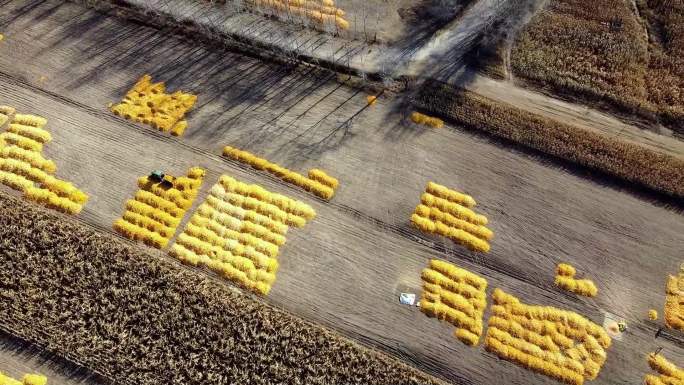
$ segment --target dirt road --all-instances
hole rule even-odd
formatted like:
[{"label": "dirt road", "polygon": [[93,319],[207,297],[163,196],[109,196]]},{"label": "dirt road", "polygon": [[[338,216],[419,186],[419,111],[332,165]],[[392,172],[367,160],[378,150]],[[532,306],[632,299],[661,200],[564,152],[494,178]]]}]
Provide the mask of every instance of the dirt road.
[{"label": "dirt road", "polygon": [[[47,117],[54,140],[44,151],[58,165],[57,175],[71,181],[92,196],[80,219],[108,230],[136,189],[135,178],[158,168],[178,175],[196,164],[210,170],[199,200],[222,173],[310,203],[319,215],[304,229],[291,231],[280,256],[281,266],[275,286],[267,301],[385,351],[437,376],[462,384],[551,384],[555,382],[496,358],[481,347],[469,348],[455,340],[449,327],[397,303],[397,286],[419,287],[419,273],[430,258],[446,259],[487,277],[491,288],[500,287],[528,302],[575,310],[601,324],[604,310],[625,317],[631,328],[624,340],[615,342],[596,384],[639,383],[648,370],[644,355],[661,345],[676,364],[684,362],[684,336],[668,332],[664,339],[652,339],[658,325],[645,320],[648,308],[662,309],[665,276],[678,270],[684,248],[684,222],[681,215],[614,188],[575,175],[531,157],[494,144],[455,127],[435,131],[404,124],[398,100],[385,99],[368,109],[364,93],[334,81],[336,75],[306,67],[285,67],[226,52],[212,51],[162,32],[87,11],[77,5],[55,1],[35,2],[11,1],[4,5],[0,28],[6,37],[0,47],[0,103]],[[423,235],[409,226],[409,218],[428,179],[466,191],[479,200],[478,211],[488,216],[496,236],[489,255],[475,255],[440,238]],[[182,89],[199,93],[199,103],[190,116],[186,137],[174,138],[114,116],[105,106],[116,101],[146,71],[159,80],[168,80],[169,90]],[[302,172],[316,165],[342,181],[337,196],[328,204],[282,182],[220,157],[220,148],[228,144],[246,149]],[[553,287],[553,269],[559,261],[570,262],[598,284],[600,294],[595,300],[579,299]]]}]

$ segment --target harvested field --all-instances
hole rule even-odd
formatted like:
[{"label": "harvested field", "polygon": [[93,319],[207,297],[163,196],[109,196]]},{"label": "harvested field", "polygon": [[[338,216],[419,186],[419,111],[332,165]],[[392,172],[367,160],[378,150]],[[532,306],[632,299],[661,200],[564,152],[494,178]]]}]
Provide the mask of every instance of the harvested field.
[{"label": "harvested field", "polygon": [[[172,175],[182,175],[191,165],[207,169],[207,177],[195,203],[202,202],[220,175],[226,174],[246,183],[253,183],[312,205],[318,215],[306,228],[290,233],[281,252],[278,276],[267,302],[339,332],[456,384],[556,384],[554,380],[529,371],[477,347],[467,347],[452,336],[453,327],[428,318],[417,309],[397,304],[397,288],[406,286],[419,293],[420,272],[431,258],[442,259],[487,279],[490,288],[500,288],[528,304],[574,311],[600,325],[606,311],[628,320],[629,336],[612,344],[604,366],[593,384],[637,384],[649,370],[643,356],[663,345],[673,363],[684,360],[682,335],[668,329],[656,341],[652,338],[659,324],[644,320],[647,308],[663,309],[665,272],[677,271],[684,248],[684,224],[679,213],[643,199],[598,178],[585,178],[536,156],[507,147],[448,123],[440,131],[403,123],[402,101],[382,95],[370,109],[364,91],[336,81],[335,74],[305,66],[284,66],[210,48],[149,27],[98,14],[71,3],[51,1],[8,1],[0,17],[0,27],[7,38],[0,47],[0,100],[22,110],[43,114],[54,128],[54,146],[45,149],[63,173],[92,196],[79,219],[107,231],[136,189],[135,178],[160,168]],[[486,214],[495,235],[488,255],[476,254],[444,238],[424,234],[410,226],[410,217],[429,179],[477,197],[479,212]],[[188,115],[188,130],[181,139],[113,115],[105,106],[120,99],[143,73],[198,95],[197,105]],[[332,202],[323,201],[277,178],[219,155],[224,145],[237,146],[293,170],[320,168],[341,181]],[[553,269],[562,260],[590,273],[600,292],[590,300],[560,290],[553,284]],[[214,277],[206,268],[192,271]]]},{"label": "harvested field", "polygon": [[[625,113],[654,121],[661,121],[681,134],[684,120],[684,98],[680,93],[684,80],[681,49],[682,42],[681,31],[683,10],[680,2],[674,1],[648,2],[642,1],[638,10],[634,4],[623,0],[588,1],[584,0],[552,0],[546,9],[537,14],[517,38],[511,53],[511,64],[516,75],[561,94],[591,102],[599,102],[606,107],[611,107]],[[639,11],[646,15],[647,24],[640,16]]]},{"label": "harvested field", "polygon": [[[495,102],[466,90],[458,90],[446,85],[431,84],[426,87],[417,100],[422,107],[431,111],[439,111],[458,123],[475,130],[482,130],[490,134],[557,157],[569,161],[612,175],[674,197],[684,198],[684,159],[651,151],[641,146],[587,131],[539,116],[503,103]],[[435,92],[434,88],[439,88],[439,92]]]},{"label": "harvested field", "polygon": [[441,384],[441,382],[381,354],[364,348],[335,334],[254,299],[163,259],[143,253],[108,235],[101,235],[84,226],[41,211],[2,192],[0,198],[0,277],[2,285],[0,328],[46,347],[105,375],[119,384],[156,384],[160,382],[190,384],[205,381],[215,384]]}]

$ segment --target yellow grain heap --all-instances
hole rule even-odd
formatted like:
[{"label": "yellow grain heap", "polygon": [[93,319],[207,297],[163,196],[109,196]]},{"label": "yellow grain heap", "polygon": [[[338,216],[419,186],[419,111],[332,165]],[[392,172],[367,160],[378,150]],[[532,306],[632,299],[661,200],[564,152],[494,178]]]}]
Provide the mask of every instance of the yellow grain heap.
[{"label": "yellow grain heap", "polygon": [[55,178],[56,166],[54,162],[43,157],[42,153],[43,145],[52,140],[51,134],[43,128],[47,125],[47,120],[39,116],[19,114],[11,107],[0,106],[0,128],[6,128],[5,132],[0,133],[0,182],[16,190],[23,192],[25,197],[43,205],[68,214],[76,214],[81,212],[83,205],[88,201],[88,196],[70,183]]},{"label": "yellow grain heap", "polygon": [[457,339],[470,346],[477,345],[483,331],[483,315],[486,305],[486,296],[487,280],[445,261],[433,259],[428,267],[422,271],[423,291],[420,303],[421,310],[427,315],[450,323],[456,327],[454,334]]},{"label": "yellow grain heap", "polygon": [[257,170],[265,171],[287,182],[302,188],[325,200],[330,200],[333,196],[339,184],[338,180],[328,175],[320,169],[313,169],[308,172],[308,177],[280,166],[265,159],[258,157],[252,153],[229,146],[225,146],[223,150],[223,155],[237,161],[245,163]]},{"label": "yellow grain heap", "polygon": [[497,288],[493,294],[492,316],[488,319],[488,327],[485,343],[486,349],[503,359],[509,360],[534,371],[568,384],[581,385],[586,380],[596,379],[606,359],[606,350],[611,346],[611,339],[602,327],[576,313],[546,306],[535,306],[522,304],[519,300]]},{"label": "yellow grain heap", "polygon": [[275,280],[279,264],[277,258],[280,248],[286,241],[285,236],[290,226],[302,227],[315,217],[315,212],[310,206],[279,194],[272,193],[256,185],[249,185],[224,175],[212,188],[205,202],[201,204],[170,250],[170,254],[184,262],[193,265],[204,265],[244,288],[264,295],[268,294]]},{"label": "yellow grain heap", "polygon": [[424,232],[435,233],[449,238],[473,251],[486,252],[490,250],[489,242],[495,234],[485,226],[488,222],[487,218],[471,210],[476,204],[475,200],[470,196],[447,188],[441,185],[432,182],[428,182],[425,193],[421,197],[421,203],[416,208],[411,217],[411,221],[413,225]]},{"label": "yellow grain heap", "polygon": [[679,385],[684,384],[684,371],[670,362],[661,355],[660,354],[650,353],[648,356],[648,363],[652,370],[656,371],[658,375],[647,374],[644,379],[645,385]]},{"label": "yellow grain heap", "polygon": [[590,297],[595,297],[598,291],[596,286],[591,280],[585,279],[575,279],[576,269],[572,266],[561,262],[556,268],[555,285],[562,289],[580,295]]},{"label": "yellow grain heap", "polygon": [[47,378],[44,376],[36,374],[25,374],[20,382],[19,381],[7,376],[0,372],[0,385],[47,385]]},{"label": "yellow grain heap", "polygon": [[187,122],[184,118],[185,114],[193,107],[197,99],[195,95],[177,91],[171,94],[166,94],[165,82],[153,83],[150,75],[145,74],[124,97],[122,102],[111,107],[112,112],[129,120],[147,124],[163,132],[169,132],[175,136],[182,136],[187,126]]},{"label": "yellow grain heap", "polygon": [[270,14],[281,15],[293,15],[305,18],[318,25],[319,28],[325,25],[335,25],[338,29],[347,30],[349,27],[349,22],[344,18],[345,12],[336,7],[333,0],[248,0],[255,6]]},{"label": "yellow grain heap", "polygon": [[648,312],[648,316],[649,320],[656,321],[658,318],[658,312],[654,309],[650,309]]},{"label": "yellow grain heap", "polygon": [[681,269],[677,276],[669,275],[666,287],[666,299],[664,313],[665,323],[667,327],[678,330],[684,330],[684,268]]},{"label": "yellow grain heap", "polygon": [[368,95],[366,99],[367,99],[367,105],[370,106],[374,106],[377,102],[377,96],[372,95]]},{"label": "yellow grain heap", "polygon": [[417,112],[413,112],[410,116],[410,118],[414,123],[428,126],[434,128],[443,128],[444,123],[441,119],[433,117]]},{"label": "yellow grain heap", "polygon": [[147,245],[160,249],[166,246],[175,233],[177,227],[183,218],[185,213],[192,205],[198,193],[206,171],[198,167],[189,168],[187,176],[175,178],[168,176],[164,178],[172,183],[172,187],[167,189],[160,183],[154,183],[146,177],[139,178],[137,182],[139,188],[134,197],[126,202],[125,211],[122,217],[114,223],[113,228],[119,233],[134,241],[141,241]]}]

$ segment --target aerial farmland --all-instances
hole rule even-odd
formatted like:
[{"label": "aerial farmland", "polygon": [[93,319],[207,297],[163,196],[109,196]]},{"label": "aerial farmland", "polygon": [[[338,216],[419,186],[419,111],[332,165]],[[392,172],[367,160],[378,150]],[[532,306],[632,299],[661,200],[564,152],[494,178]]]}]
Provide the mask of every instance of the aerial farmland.
[{"label": "aerial farmland", "polygon": [[151,0],[0,0],[0,385],[279,384],[386,385],[684,384],[684,29],[684,7],[680,1],[564,0],[388,0]]}]

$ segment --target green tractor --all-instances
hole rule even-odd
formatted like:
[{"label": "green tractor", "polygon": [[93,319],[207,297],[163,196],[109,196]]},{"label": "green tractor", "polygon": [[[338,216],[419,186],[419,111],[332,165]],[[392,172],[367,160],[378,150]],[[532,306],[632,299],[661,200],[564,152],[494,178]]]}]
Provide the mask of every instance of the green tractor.
[{"label": "green tractor", "polygon": [[169,175],[165,175],[162,171],[158,170],[153,170],[147,178],[154,183],[160,183],[162,188],[169,189],[173,187],[174,177]]}]

